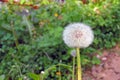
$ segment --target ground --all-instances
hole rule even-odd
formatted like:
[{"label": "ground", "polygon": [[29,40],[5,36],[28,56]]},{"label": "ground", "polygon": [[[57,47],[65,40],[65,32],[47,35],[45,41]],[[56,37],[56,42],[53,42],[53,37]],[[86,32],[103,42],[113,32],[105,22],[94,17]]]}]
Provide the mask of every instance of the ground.
[{"label": "ground", "polygon": [[85,73],[83,75],[83,80],[120,80],[120,45],[118,45],[113,48],[109,50],[103,50],[102,55],[98,54],[94,55],[99,58],[100,58],[101,62],[102,63],[98,65],[94,65],[90,70],[85,71]]}]

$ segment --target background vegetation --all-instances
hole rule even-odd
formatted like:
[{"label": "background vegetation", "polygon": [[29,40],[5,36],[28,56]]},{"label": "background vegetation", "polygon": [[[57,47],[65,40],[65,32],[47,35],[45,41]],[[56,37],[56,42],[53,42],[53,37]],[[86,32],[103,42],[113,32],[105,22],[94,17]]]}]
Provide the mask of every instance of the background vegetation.
[{"label": "background vegetation", "polygon": [[[86,67],[90,67],[94,64],[98,64],[101,62],[96,57],[92,56],[92,55],[100,49],[109,48],[111,48],[116,45],[116,43],[120,41],[120,1],[118,0],[92,0],[85,2],[74,0],[67,0],[64,2],[60,2],[47,0],[35,1],[30,1],[28,2],[24,0],[19,1],[15,0],[16,1],[10,0],[11,1],[3,0],[3,2],[0,7],[0,76],[1,80],[5,78],[7,80],[24,80],[31,79],[33,78],[37,80],[38,76],[40,75],[41,71],[46,71],[45,76],[46,80],[58,79],[59,75],[62,75],[62,80],[70,80],[72,67],[71,68],[72,62],[72,57],[70,54],[71,49],[66,46],[63,42],[62,37],[62,32],[65,26],[70,23],[77,22],[81,22],[91,26],[94,32],[95,38],[93,43],[90,47],[86,49],[82,49],[82,61],[83,69],[84,71]],[[51,72],[49,72],[50,67],[51,68]],[[61,74],[59,70],[61,70]]]}]

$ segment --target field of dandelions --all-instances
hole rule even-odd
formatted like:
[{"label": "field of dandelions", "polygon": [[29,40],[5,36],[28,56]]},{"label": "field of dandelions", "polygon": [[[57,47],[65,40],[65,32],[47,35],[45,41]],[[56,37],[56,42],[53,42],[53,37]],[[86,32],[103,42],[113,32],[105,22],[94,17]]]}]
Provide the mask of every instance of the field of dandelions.
[{"label": "field of dandelions", "polygon": [[118,0],[61,0],[6,0],[0,0],[0,80],[82,80],[82,77],[85,71],[89,69],[94,65],[98,65],[101,63],[100,59],[93,55],[97,54],[101,54],[101,51],[105,49],[110,49],[119,44],[120,40],[120,1]]}]

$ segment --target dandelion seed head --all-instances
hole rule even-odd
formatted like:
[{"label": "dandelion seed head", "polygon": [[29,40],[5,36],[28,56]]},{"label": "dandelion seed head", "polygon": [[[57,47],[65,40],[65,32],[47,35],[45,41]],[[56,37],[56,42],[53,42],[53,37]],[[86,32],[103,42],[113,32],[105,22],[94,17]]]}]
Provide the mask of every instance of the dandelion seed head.
[{"label": "dandelion seed head", "polygon": [[75,23],[71,24],[68,24],[70,25],[66,26],[64,31],[63,32],[63,39],[66,45],[68,45],[70,47],[85,48],[89,46],[93,41],[94,37],[93,32],[90,27],[84,24],[80,23]]}]

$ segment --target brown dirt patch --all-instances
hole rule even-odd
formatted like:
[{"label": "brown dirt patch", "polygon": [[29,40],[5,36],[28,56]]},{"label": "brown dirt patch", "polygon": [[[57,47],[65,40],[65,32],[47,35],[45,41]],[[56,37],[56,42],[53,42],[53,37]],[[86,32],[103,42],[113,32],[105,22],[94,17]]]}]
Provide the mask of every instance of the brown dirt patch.
[{"label": "brown dirt patch", "polygon": [[86,71],[85,72],[83,75],[83,80],[120,80],[120,46],[118,45],[112,49],[108,50],[104,50],[102,54],[103,55],[98,55],[97,53],[96,57],[100,58],[101,62],[102,63],[98,65],[94,65],[91,69],[92,70]]}]

